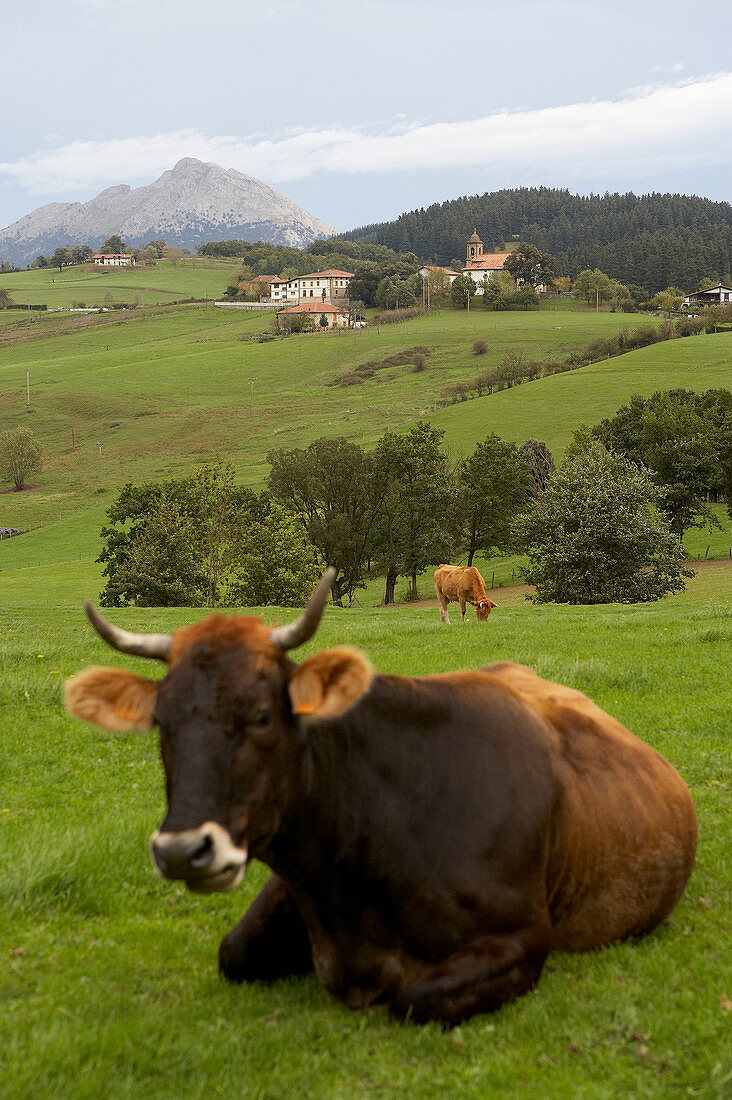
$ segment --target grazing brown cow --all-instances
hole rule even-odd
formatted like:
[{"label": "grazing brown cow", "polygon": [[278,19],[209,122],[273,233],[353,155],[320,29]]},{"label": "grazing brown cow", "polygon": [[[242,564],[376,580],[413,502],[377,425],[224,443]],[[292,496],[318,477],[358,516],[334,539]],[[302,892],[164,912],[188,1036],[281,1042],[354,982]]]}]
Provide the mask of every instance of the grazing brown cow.
[{"label": "grazing brown cow", "polygon": [[477,619],[485,622],[493,608],[497,606],[487,595],[484,581],[477,568],[470,566],[452,566],[442,563],[434,573],[435,590],[440,608],[440,622],[450,623],[448,606],[450,602],[459,601],[461,613],[461,622],[465,622],[466,604],[471,604],[475,607]]},{"label": "grazing brown cow", "polygon": [[509,663],[418,678],[377,674],[359,651],[339,647],[313,654],[298,666],[286,654],[316,631],[333,575],[328,571],[299,621],[273,630],[257,618],[213,616],[168,635],[133,635],[109,624],[88,604],[88,613],[97,631],[116,649],[166,661],[166,676],[153,681],[119,668],[89,668],[67,684],[66,701],[71,712],[108,730],[159,728],[169,810],[152,839],[152,854],[161,877],[183,880],[195,892],[230,890],[242,880],[248,858],[258,858],[275,872],[239,923],[223,940],[219,967],[230,981],[266,981],[311,970],[331,993],[353,1009],[384,1002],[396,1016],[453,1025],[474,1013],[495,1009],[534,986],[550,949],[583,951],[647,931],[668,916],[685,889],[695,855],[696,821],[690,794],[674,767],[579,692],[544,680],[527,668]]}]

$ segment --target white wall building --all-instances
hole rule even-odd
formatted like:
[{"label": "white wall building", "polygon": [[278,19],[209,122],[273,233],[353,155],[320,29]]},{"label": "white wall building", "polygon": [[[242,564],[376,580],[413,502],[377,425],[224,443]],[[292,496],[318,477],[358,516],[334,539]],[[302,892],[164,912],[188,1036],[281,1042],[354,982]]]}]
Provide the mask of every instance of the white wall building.
[{"label": "white wall building", "polygon": [[492,278],[496,273],[503,270],[506,260],[511,254],[510,252],[490,253],[484,253],[483,244],[475,229],[467,243],[466,264],[463,270],[463,275],[472,278],[474,282],[480,283],[484,280]]},{"label": "white wall building", "polygon": [[333,269],[324,271],[315,272],[296,277],[288,281],[275,282],[271,283],[271,295],[272,299],[298,303],[318,299],[325,301],[348,297],[348,289],[353,273]]},{"label": "white wall building", "polygon": [[119,267],[128,266],[134,266],[136,262],[134,256],[130,254],[109,254],[97,253],[93,255],[93,260],[96,265],[101,266]]}]

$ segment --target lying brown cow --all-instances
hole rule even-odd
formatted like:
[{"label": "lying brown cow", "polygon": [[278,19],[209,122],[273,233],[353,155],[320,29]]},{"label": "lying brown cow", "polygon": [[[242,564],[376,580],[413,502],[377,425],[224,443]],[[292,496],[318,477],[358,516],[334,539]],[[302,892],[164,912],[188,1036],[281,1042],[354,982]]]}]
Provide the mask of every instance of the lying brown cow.
[{"label": "lying brown cow", "polygon": [[328,571],[299,621],[273,630],[257,618],[213,616],[168,635],[132,635],[108,623],[88,604],[88,614],[100,635],[121,652],[159,658],[168,665],[162,680],[150,680],[118,668],[90,668],[66,684],[70,712],[111,731],[159,727],[169,812],[151,841],[158,872],[199,892],[231,890],[242,880],[248,858],[259,858],[275,872],[237,926],[223,940],[219,955],[222,974],[234,981],[271,980],[312,969],[329,992],[353,1008],[385,1002],[396,1016],[453,1025],[476,1012],[491,1011],[534,986],[550,949],[584,951],[646,931],[667,917],[682,894],[694,862],[697,826],[691,797],[675,768],[579,692],[541,679],[528,668],[504,662],[478,670],[413,678],[375,673],[362,653],[341,647],[313,654],[298,667],[286,654],[314,634],[333,578]]},{"label": "lying brown cow", "polygon": [[440,564],[434,575],[435,590],[440,608],[440,622],[450,623],[448,606],[450,602],[459,602],[461,613],[461,622],[465,622],[466,604],[471,604],[475,607],[477,619],[485,621],[493,608],[497,606],[487,595],[484,581],[477,568],[470,566],[463,567]]}]

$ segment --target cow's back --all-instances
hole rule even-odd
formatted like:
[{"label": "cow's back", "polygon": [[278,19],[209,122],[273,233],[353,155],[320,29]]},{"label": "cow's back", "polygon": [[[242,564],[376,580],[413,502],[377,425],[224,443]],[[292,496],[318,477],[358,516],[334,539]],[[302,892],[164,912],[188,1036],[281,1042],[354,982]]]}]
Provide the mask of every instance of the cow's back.
[{"label": "cow's back", "polygon": [[435,572],[434,577],[436,587],[448,600],[457,601],[461,598],[469,600],[485,598],[485,591],[483,579],[477,569],[472,566],[453,566],[446,564],[441,564]]},{"label": "cow's back", "polygon": [[693,866],[696,848],[696,817],[689,789],[671,764],[578,691],[546,681],[524,666],[504,664],[486,668],[545,720],[554,735],[559,796],[553,819],[548,884],[550,910],[554,926],[554,949],[583,951],[650,929],[666,917],[682,895]]}]

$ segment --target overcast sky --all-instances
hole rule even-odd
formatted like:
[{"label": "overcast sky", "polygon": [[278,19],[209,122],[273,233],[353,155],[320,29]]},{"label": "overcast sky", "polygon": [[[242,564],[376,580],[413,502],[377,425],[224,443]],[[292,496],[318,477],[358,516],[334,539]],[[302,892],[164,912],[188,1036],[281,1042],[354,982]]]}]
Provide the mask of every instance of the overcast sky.
[{"label": "overcast sky", "polygon": [[258,176],[340,230],[389,217],[427,203],[508,187],[543,184],[578,191],[676,191],[732,201],[732,4],[727,0],[709,0],[693,6],[673,0],[514,0],[190,0],[0,0],[4,116],[0,132],[0,228],[49,201],[85,201],[112,184],[146,185],[186,155]]}]

